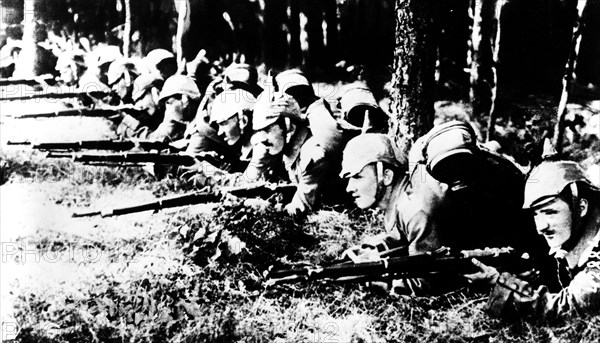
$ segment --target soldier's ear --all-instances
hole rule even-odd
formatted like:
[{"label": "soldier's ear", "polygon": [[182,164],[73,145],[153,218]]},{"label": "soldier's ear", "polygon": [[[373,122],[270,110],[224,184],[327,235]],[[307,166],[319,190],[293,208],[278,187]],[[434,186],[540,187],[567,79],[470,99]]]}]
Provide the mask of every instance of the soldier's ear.
[{"label": "soldier's ear", "polygon": [[[286,137],[286,143],[289,143],[291,140],[296,130],[296,125],[291,121],[288,122],[286,126],[287,128]],[[284,118],[287,119],[289,118]]]},{"label": "soldier's ear", "polygon": [[389,169],[385,168],[383,174],[383,183],[385,186],[389,186],[393,183],[394,177],[394,171],[391,169]]},{"label": "soldier's ear", "polygon": [[588,200],[584,198],[580,198],[579,200],[580,212],[580,217],[583,218],[587,213],[588,212],[589,206]]},{"label": "soldier's ear", "polygon": [[248,125],[249,121],[248,115],[244,113],[240,113],[238,117],[239,126],[242,130]]}]

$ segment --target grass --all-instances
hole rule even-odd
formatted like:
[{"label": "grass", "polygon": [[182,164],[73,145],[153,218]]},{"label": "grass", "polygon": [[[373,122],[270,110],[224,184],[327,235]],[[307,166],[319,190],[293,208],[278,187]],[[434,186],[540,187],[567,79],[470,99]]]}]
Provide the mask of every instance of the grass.
[{"label": "grass", "polygon": [[[20,287],[11,289],[14,306],[12,316],[20,328],[17,340],[31,342],[388,342],[523,342],[598,341],[600,317],[582,318],[551,326],[524,321],[508,323],[489,318],[482,310],[487,296],[467,289],[439,297],[425,298],[381,295],[360,284],[305,283],[269,286],[265,285],[264,272],[272,265],[294,262],[324,263],[335,259],[347,247],[379,231],[379,216],[372,212],[323,210],[306,218],[293,218],[269,209],[259,210],[246,206],[239,200],[231,199],[213,211],[196,213],[190,208],[142,217],[96,220],[79,223],[81,230],[75,233],[40,229],[32,234],[19,236],[16,243],[35,246],[38,250],[74,256],[74,261],[60,261],[48,268],[74,269],[72,276],[58,281],[22,283]],[[141,182],[128,171],[117,169],[106,175],[123,181],[102,184],[65,180],[60,181],[44,195],[60,208],[92,204],[96,197],[112,197],[141,190],[162,194],[182,192],[171,181]],[[100,257],[92,260],[80,257],[88,250],[99,252]],[[23,175],[13,175],[9,183],[21,182]],[[132,232],[114,235],[117,230]]]},{"label": "grass", "polygon": [[[577,318],[551,324],[528,321],[506,322],[491,318],[483,310],[488,295],[467,288],[442,296],[423,298],[382,294],[361,284],[306,283],[266,285],[265,272],[273,266],[294,263],[327,263],[339,257],[342,251],[381,230],[381,218],[378,212],[324,209],[305,218],[293,218],[269,208],[257,209],[240,200],[229,199],[216,208],[200,205],[162,211],[156,214],[143,213],[115,218],[69,218],[72,211],[129,205],[194,189],[195,185],[172,178],[158,180],[141,168],[83,167],[64,160],[48,161],[40,153],[3,149],[0,153],[2,193],[14,197],[8,202],[3,198],[2,240],[17,248],[3,265],[2,313],[3,337],[24,342],[437,342],[594,342],[600,341],[600,316]],[[582,138],[569,147],[576,159],[591,165],[598,162],[600,150],[596,141]],[[222,175],[201,175],[201,186],[214,186],[226,182]],[[505,124],[507,137],[524,133]],[[580,153],[575,144],[580,144],[589,154]],[[5,331],[12,323],[19,331]],[[32,250],[42,257],[38,260],[31,257]],[[19,214],[21,209],[30,209],[32,213]]]}]

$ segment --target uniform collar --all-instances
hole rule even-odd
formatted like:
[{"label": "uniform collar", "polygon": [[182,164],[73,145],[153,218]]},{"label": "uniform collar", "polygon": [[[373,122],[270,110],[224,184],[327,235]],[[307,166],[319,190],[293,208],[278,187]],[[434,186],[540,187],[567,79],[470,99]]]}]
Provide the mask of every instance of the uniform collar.
[{"label": "uniform collar", "polygon": [[578,261],[578,267],[581,267],[585,265],[591,257],[591,256],[595,249],[597,249],[599,245],[600,241],[600,231],[598,231],[591,241],[590,239],[587,243]]},{"label": "uniform collar", "polygon": [[[565,261],[569,254],[579,254],[577,265],[572,268],[569,265],[569,268],[573,269],[583,267],[587,263],[595,249],[597,249],[600,244],[600,230],[597,230],[593,238],[587,240],[581,248],[578,243],[573,250],[567,251],[563,249],[559,248],[550,248],[549,254],[560,260],[564,259]],[[582,239],[586,239],[583,236]]]}]

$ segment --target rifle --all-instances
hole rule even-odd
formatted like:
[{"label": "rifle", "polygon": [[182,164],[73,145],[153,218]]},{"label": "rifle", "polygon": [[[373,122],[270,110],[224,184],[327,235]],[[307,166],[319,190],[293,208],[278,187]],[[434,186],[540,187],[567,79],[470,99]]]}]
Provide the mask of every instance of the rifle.
[{"label": "rifle", "polygon": [[36,77],[30,78],[24,78],[20,79],[16,78],[6,78],[0,79],[0,86],[19,85],[24,84],[22,85],[27,85],[32,86],[48,82],[54,80],[54,77],[50,74],[45,74]]},{"label": "rifle", "polygon": [[326,280],[335,281],[380,280],[384,278],[407,278],[422,277],[437,273],[444,273],[465,274],[477,272],[477,268],[471,263],[471,258],[476,258],[483,263],[490,266],[500,267],[504,269],[515,269],[524,270],[531,265],[528,255],[524,254],[520,256],[511,248],[491,248],[468,250],[453,253],[447,248],[441,248],[433,252],[418,255],[384,258],[378,261],[354,263],[339,263],[328,266],[306,266],[289,269],[280,269],[270,271],[267,276],[269,284],[286,283],[303,281]]},{"label": "rifle", "polygon": [[252,198],[256,197],[267,198],[273,194],[282,193],[286,196],[295,192],[296,186],[292,184],[272,184],[264,182],[238,187],[225,187],[216,192],[194,192],[177,196],[161,199],[154,201],[128,207],[114,208],[97,211],[83,212],[76,212],[71,215],[76,218],[97,216],[106,217],[116,216],[153,210],[155,213],[162,209],[189,205],[203,203],[216,202],[220,201],[225,194],[230,194],[237,197]]},{"label": "rifle", "polygon": [[165,154],[148,152],[107,153],[61,153],[49,152],[46,157],[49,158],[69,158],[73,161],[93,165],[102,165],[118,163],[138,164],[145,163],[150,163],[166,165],[175,165],[192,166],[196,164],[198,160],[202,161],[206,161],[214,165],[221,163],[221,158],[211,153],[191,155],[172,153]]},{"label": "rifle", "polygon": [[44,93],[13,97],[0,97],[0,100],[5,101],[17,101],[21,100],[23,101],[27,100],[44,99],[60,99],[75,98],[86,95],[95,98],[103,98],[111,94],[110,92],[106,91],[91,91],[89,92],[75,92],[53,93]]},{"label": "rifle", "polygon": [[35,113],[29,113],[12,116],[12,118],[17,119],[45,118],[66,117],[79,116],[108,118],[119,114],[122,112],[126,112],[135,116],[143,112],[143,111],[132,107],[131,105],[124,105],[108,108],[84,108],[60,110],[51,112]]},{"label": "rifle", "polygon": [[30,145],[32,149],[47,151],[57,150],[62,151],[98,150],[126,151],[134,149],[139,149],[144,151],[157,150],[168,150],[173,152],[181,150],[165,142],[160,141],[142,140],[124,140],[120,141],[110,140],[91,140],[87,141],[67,142],[44,142],[35,144],[28,141],[18,142],[8,141],[6,145]]}]

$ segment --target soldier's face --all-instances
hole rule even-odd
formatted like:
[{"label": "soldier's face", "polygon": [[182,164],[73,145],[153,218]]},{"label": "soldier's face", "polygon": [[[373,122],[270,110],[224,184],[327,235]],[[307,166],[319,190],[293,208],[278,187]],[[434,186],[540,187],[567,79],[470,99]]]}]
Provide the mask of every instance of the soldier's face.
[{"label": "soldier's face", "polygon": [[111,88],[120,98],[120,99],[124,99],[128,96],[129,90],[129,86],[130,86],[125,79],[126,78],[120,78],[119,81],[112,85]]},{"label": "soldier's face", "polygon": [[286,134],[283,128],[278,123],[274,123],[263,129],[257,132],[255,135],[256,142],[265,146],[268,154],[272,155],[276,155],[280,153],[283,149],[285,144],[285,140]]},{"label": "soldier's face", "polygon": [[74,84],[76,81],[76,77],[73,69],[69,66],[65,66],[59,70],[60,74],[60,78],[65,84],[70,85]]},{"label": "soldier's face", "polygon": [[178,94],[172,96],[165,100],[165,118],[173,118],[177,120],[184,121],[189,121],[190,119],[186,109],[188,107],[189,103],[187,96]]},{"label": "soldier's face", "polygon": [[377,183],[378,183],[375,165],[371,164],[366,166],[357,174],[349,178],[346,190],[353,198],[356,206],[362,209],[369,208],[377,204],[377,189],[378,191]]},{"label": "soldier's face", "polygon": [[148,112],[148,114],[152,116],[156,111],[156,103],[154,100],[154,98],[151,90],[147,90],[143,96],[136,101],[134,105],[138,108],[142,109]]},{"label": "soldier's face", "polygon": [[232,145],[236,144],[239,140],[242,134],[241,129],[239,123],[239,118],[236,114],[234,116],[222,122],[218,123],[219,128],[218,131],[219,136],[222,136],[228,145]]},{"label": "soldier's face", "polygon": [[533,211],[537,232],[544,237],[551,248],[558,248],[563,244],[571,237],[572,219],[572,213],[568,204],[560,198],[558,198],[547,205]]}]

